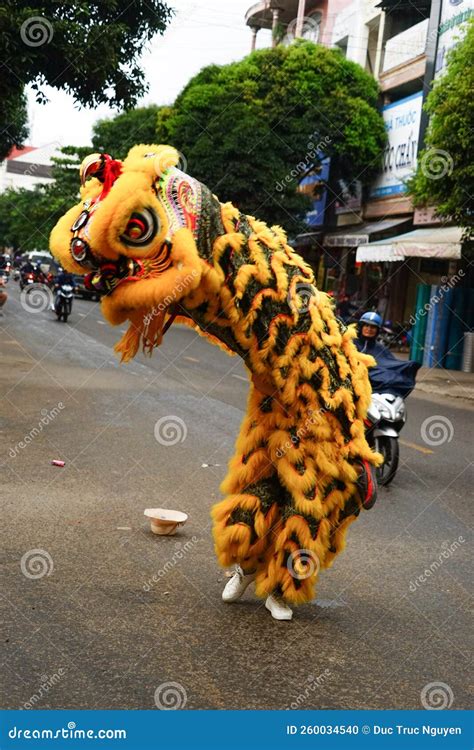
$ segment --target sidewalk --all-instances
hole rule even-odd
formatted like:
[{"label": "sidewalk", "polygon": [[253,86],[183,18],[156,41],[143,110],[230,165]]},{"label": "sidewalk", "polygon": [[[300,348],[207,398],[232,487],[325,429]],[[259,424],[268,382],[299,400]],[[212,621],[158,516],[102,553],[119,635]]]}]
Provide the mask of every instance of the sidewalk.
[{"label": "sidewalk", "polygon": [[422,367],[418,372],[415,393],[419,392],[457,399],[462,399],[474,403],[474,373],[467,373],[459,371],[454,371],[437,368],[426,368]]},{"label": "sidewalk", "polygon": [[[467,401],[474,405],[474,373],[467,373],[455,370],[449,370],[441,368],[429,368],[421,367],[417,374],[414,394],[430,394],[439,397],[445,397]],[[402,360],[408,360],[409,356],[408,352],[393,351],[394,356]]]}]

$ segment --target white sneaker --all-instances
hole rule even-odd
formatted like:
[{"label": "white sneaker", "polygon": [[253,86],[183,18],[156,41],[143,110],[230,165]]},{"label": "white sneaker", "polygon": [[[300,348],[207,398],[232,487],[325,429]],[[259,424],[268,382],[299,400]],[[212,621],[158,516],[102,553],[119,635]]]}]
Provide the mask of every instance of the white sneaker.
[{"label": "white sneaker", "polygon": [[288,621],[292,619],[293,613],[291,609],[282,598],[274,594],[268,596],[265,602],[265,606],[270,612],[273,618],[277,620]]},{"label": "white sneaker", "polygon": [[255,580],[256,573],[245,574],[241,567],[237,565],[234,575],[228,581],[222,593],[222,599],[226,602],[233,602],[237,600],[242,596],[249,584]]}]

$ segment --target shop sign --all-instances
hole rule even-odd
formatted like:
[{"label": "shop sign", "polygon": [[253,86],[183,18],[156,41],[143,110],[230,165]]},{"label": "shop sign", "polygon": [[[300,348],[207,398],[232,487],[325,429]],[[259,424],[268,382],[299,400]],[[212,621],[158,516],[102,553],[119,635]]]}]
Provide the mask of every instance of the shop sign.
[{"label": "shop sign", "polygon": [[333,234],[335,235],[326,235],[324,239],[324,245],[331,247],[355,247],[362,244],[367,244],[369,240],[369,236],[360,234],[351,234],[339,235]]},{"label": "shop sign", "polygon": [[413,95],[385,106],[382,111],[388,138],[388,142],[383,155],[383,170],[372,185],[370,196],[376,198],[401,194],[406,191],[406,181],[412,175],[416,168],[417,153],[423,97],[423,92],[421,91]]}]

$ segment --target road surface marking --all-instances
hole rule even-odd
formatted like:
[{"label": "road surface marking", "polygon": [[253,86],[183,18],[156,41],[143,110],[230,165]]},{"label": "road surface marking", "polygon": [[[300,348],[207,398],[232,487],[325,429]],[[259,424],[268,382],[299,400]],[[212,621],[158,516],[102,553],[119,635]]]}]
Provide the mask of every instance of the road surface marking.
[{"label": "road surface marking", "polygon": [[248,382],[248,378],[237,374],[232,374],[232,378],[233,377],[237,379],[242,380],[246,382]]},{"label": "road surface marking", "polygon": [[78,312],[77,314],[82,317],[86,316],[85,315],[85,313]]},{"label": "road surface marking", "polygon": [[131,530],[131,527],[122,526],[120,527],[116,527],[118,531],[119,530]]},{"label": "road surface marking", "polygon": [[426,454],[431,454],[435,453],[433,451],[429,449],[411,442],[410,442],[400,439],[400,443],[405,446]]},{"label": "road surface marking", "polygon": [[187,356],[183,356],[183,359],[191,362],[198,363],[199,363],[199,359],[193,358],[195,357]]},{"label": "road surface marking", "polygon": [[99,320],[95,321],[99,324],[104,325],[106,325],[105,321]]}]

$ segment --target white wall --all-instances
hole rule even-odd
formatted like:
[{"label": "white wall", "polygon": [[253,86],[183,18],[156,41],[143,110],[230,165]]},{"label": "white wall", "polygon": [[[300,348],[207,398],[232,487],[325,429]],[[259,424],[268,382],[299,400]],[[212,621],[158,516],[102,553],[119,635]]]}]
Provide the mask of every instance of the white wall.
[{"label": "white wall", "polygon": [[[3,161],[0,165],[0,192],[4,191],[8,188],[20,188],[33,189],[36,185],[48,183],[53,180],[41,173],[40,167],[49,167],[52,163],[51,158],[54,156],[61,156],[59,151],[60,145],[58,142],[54,142],[20,155],[14,159]],[[9,165],[14,165],[23,166],[25,170],[23,174],[7,170]]]}]

